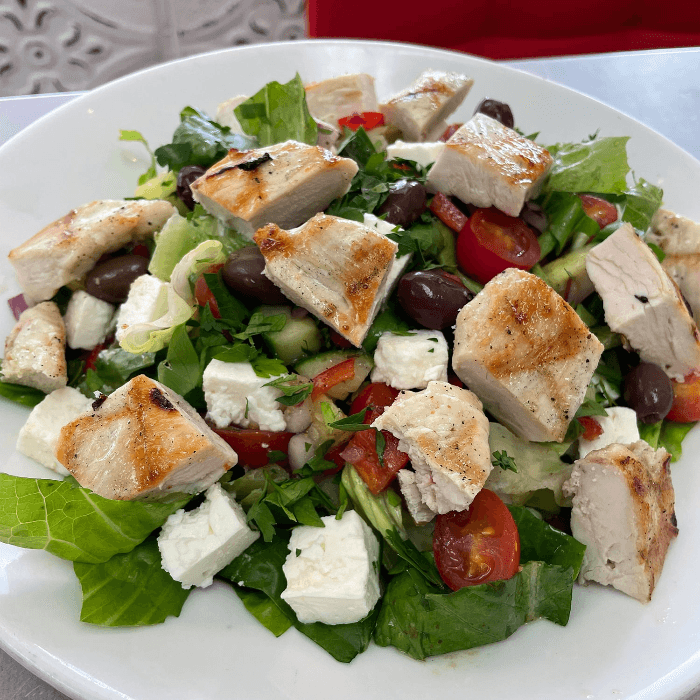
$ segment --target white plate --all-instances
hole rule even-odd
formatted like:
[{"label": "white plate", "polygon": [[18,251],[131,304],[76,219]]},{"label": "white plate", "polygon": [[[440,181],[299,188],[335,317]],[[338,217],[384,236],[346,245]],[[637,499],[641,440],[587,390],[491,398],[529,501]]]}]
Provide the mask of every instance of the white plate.
[{"label": "white plate", "polygon": [[[180,618],[146,629],[100,629],[79,623],[80,593],[71,565],[45,553],[0,546],[0,644],[12,654],[72,697],[105,700],[218,700],[223,698],[325,700],[329,698],[498,698],[502,700],[595,699],[670,700],[680,698],[700,683],[700,565],[696,554],[700,523],[700,473],[696,464],[700,438],[696,433],[687,441],[685,458],[673,468],[680,536],[672,545],[652,602],[645,606],[615,591],[596,586],[575,589],[571,619],[567,628],[541,621],[524,626],[505,642],[420,663],[375,645],[349,665],[340,664],[293,629],[277,640],[248,615],[231,589],[222,584],[191,594]],[[579,140],[599,129],[602,135],[630,135],[629,160],[636,174],[665,188],[667,205],[700,220],[700,163],[648,128],[589,98],[533,76],[464,55],[406,45],[320,41],[246,47],[183,60],[130,76],[83,96],[36,123],[0,150],[0,221],[2,225],[0,329],[4,338],[12,324],[4,300],[18,291],[5,257],[7,251],[71,208],[94,199],[128,196],[147,164],[139,147],[118,143],[118,129],[139,129],[154,146],[170,141],[181,108],[189,103],[212,114],[220,101],[240,93],[251,94],[269,80],[288,81],[297,70],[306,82],[358,70],[375,74],[380,98],[406,85],[425,67],[462,71],[475,78],[475,85],[457,117],[467,118],[484,95],[505,100],[512,106],[518,126],[527,133],[540,130],[542,141]],[[4,402],[0,405],[3,470],[25,476],[47,476],[45,471],[14,452],[15,437],[28,410]]]}]

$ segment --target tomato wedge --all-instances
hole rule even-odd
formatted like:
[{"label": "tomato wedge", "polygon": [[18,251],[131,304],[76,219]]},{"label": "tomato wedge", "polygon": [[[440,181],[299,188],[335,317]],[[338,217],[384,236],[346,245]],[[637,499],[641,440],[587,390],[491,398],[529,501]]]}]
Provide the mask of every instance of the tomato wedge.
[{"label": "tomato wedge", "polygon": [[433,197],[429,209],[446,225],[458,233],[463,229],[467,222],[468,218],[447,196],[439,192]]},{"label": "tomato wedge", "polygon": [[590,416],[586,416],[577,418],[578,422],[582,425],[584,431],[581,436],[584,439],[590,441],[602,435],[603,431],[602,427],[596,419]]},{"label": "tomato wedge", "polygon": [[509,216],[494,207],[476,210],[459,233],[456,250],[459,265],[466,274],[485,284],[502,271],[512,266],[527,271],[538,262],[540,257],[540,247],[535,234],[521,219]]},{"label": "tomato wedge", "polygon": [[[269,452],[276,451],[287,453],[289,442],[294,433],[282,431],[279,432],[239,428],[231,426],[224,428],[217,428],[212,426],[213,431],[225,440],[234,450],[238,456],[238,464],[251,468],[257,468],[265,466],[269,463]],[[285,467],[289,466],[286,459],[275,463]]]},{"label": "tomato wedge", "polygon": [[615,205],[601,198],[590,195],[580,194],[578,196],[582,203],[585,214],[595,220],[601,229],[614,222],[618,219],[618,212]]},{"label": "tomato wedge", "polygon": [[311,396],[312,400],[323,394],[327,393],[329,389],[345,381],[352,379],[355,375],[355,358],[351,357],[331,367],[312,378],[314,386]]},{"label": "tomato wedge", "polygon": [[[373,411],[377,411],[391,405],[398,396],[400,392],[387,384],[376,382],[368,385],[357,395],[351,405],[350,414],[356,414],[368,407]],[[366,417],[364,422],[369,423]]]},{"label": "tomato wedge", "polygon": [[[221,317],[216,299],[214,295],[209,288],[202,273],[196,280],[194,289],[195,299],[198,305],[203,307],[208,304],[212,314],[217,319]],[[217,264],[209,267],[205,272],[210,273],[218,272],[224,264]]]},{"label": "tomato wedge", "polygon": [[694,372],[686,376],[683,383],[672,380],[673,392],[673,402],[670,410],[665,418],[671,421],[685,423],[692,422],[700,420],[700,373]]},{"label": "tomato wedge", "polygon": [[511,578],[518,571],[520,558],[520,545],[517,527],[507,507],[497,495],[489,490],[483,489],[477,494],[468,511],[453,511],[437,516],[433,541],[433,549],[437,568],[443,580],[452,590],[493,581]]},{"label": "tomato wedge", "polygon": [[355,133],[361,126],[368,131],[384,124],[384,115],[380,112],[363,112],[353,114],[339,119],[338,123],[341,128],[346,127]]}]

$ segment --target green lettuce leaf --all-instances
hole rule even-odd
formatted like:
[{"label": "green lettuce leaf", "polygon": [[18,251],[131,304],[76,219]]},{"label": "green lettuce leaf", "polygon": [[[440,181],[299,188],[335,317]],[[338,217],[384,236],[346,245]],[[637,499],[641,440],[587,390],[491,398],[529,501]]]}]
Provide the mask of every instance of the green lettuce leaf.
[{"label": "green lettuce leaf", "polygon": [[658,447],[663,447],[670,453],[672,462],[678,461],[682,454],[682,442],[688,433],[696,423],[676,423],[665,419],[662,424],[658,442]]},{"label": "green lettuce leaf", "polygon": [[101,497],[77,485],[73,478],[62,481],[19,477],[0,473],[0,541],[29,549],[43,549],[63,559],[87,563],[99,563],[107,561],[116,554],[128,552],[142,542],[172,514],[190,500],[191,496],[183,496],[168,503],[112,500]]},{"label": "green lettuce leaf", "polygon": [[556,191],[573,193],[582,192],[595,192],[605,194],[621,194],[627,189],[626,178],[629,171],[626,150],[626,144],[630,137],[603,137],[580,143],[557,144],[547,147],[555,160],[543,189],[544,193]]},{"label": "green lettuce leaf", "polygon": [[169,616],[178,616],[191,590],[184,590],[180,583],[173,580],[161,566],[161,558],[156,539],[151,538],[127,553],[115,555],[106,562],[94,564],[74,562],[74,571],[81,585],[83,597],[80,620],[87,623],[105,626],[141,626],[162,623]]},{"label": "green lettuce leaf", "polygon": [[197,165],[208,168],[226,155],[230,148],[245,150],[255,147],[255,140],[240,134],[232,133],[230,129],[217,123],[195,108],[189,106],[184,108],[180,114],[181,123],[175,130],[172,143],[160,147],[155,150],[155,157],[160,165],[176,171],[187,165]]},{"label": "green lettuce leaf", "polygon": [[350,624],[328,625],[322,623],[304,624],[298,621],[293,611],[280,596],[286,587],[286,579],[281,568],[287,558],[289,533],[283,532],[270,542],[265,542],[260,538],[217,575],[230,582],[236,590],[240,587],[264,593],[270,602],[276,607],[276,611],[271,611],[269,605],[261,605],[259,598],[254,607],[249,608],[259,621],[274,633],[282,633],[281,629],[284,625],[282,615],[297,629],[332,655],[336,660],[347,663],[365,650],[369,644],[375,624],[378,607],[367,617],[359,622]]},{"label": "green lettuce leaf", "polygon": [[260,147],[276,144],[288,140],[293,140],[313,145],[317,144],[318,128],[307,107],[305,90],[300,77],[297,73],[292,80],[285,84],[273,81],[264,86],[259,92],[235,108],[235,114],[245,132],[256,137]]},{"label": "green lettuce leaf", "polygon": [[37,389],[31,387],[0,381],[0,396],[16,403],[30,407],[34,407],[46,397],[45,393]]},{"label": "green lettuce leaf", "polygon": [[649,183],[641,178],[635,185],[624,193],[624,201],[620,204],[622,211],[621,220],[631,223],[634,228],[642,231],[646,231],[656,210],[661,206],[663,199],[663,190]]},{"label": "green lettuce leaf", "polygon": [[557,566],[534,561],[525,564],[522,570],[510,579],[465,588],[446,594],[430,584],[414,570],[409,570],[391,580],[382,602],[374,637],[378,646],[393,646],[414,658],[420,659],[497,642],[508,637],[523,624],[541,617],[564,626],[569,619],[573,582],[572,567]]},{"label": "green lettuce leaf", "polygon": [[185,323],[175,327],[168,349],[166,359],[158,365],[158,380],[183,397],[201,384],[202,376],[202,371],[199,358],[188,335]]},{"label": "green lettuce leaf", "polygon": [[584,233],[591,237],[601,231],[597,223],[585,214],[580,198],[574,194],[566,192],[553,192],[542,201],[542,206],[548,218],[548,226],[538,239],[542,259],[553,251],[559,256],[575,233]]},{"label": "green lettuce leaf", "polygon": [[154,365],[156,356],[155,352],[148,352],[135,354],[126,351],[119,347],[103,349],[94,360],[94,369],[88,369],[84,379],[79,386],[80,390],[88,397],[93,397],[95,390],[108,395],[124,384],[134,375]]}]

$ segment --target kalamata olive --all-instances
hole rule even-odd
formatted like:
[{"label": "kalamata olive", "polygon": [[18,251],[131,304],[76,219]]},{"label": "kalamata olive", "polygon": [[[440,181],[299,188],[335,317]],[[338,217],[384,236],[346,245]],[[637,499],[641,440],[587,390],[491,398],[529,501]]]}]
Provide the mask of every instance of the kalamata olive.
[{"label": "kalamata olive", "polygon": [[398,285],[397,296],[398,300],[405,312],[419,324],[429,329],[438,330],[454,325],[457,316],[461,308],[473,298],[473,294],[455,277],[440,270],[426,270],[412,272],[402,276]]},{"label": "kalamata olive", "polygon": [[478,105],[474,113],[482,113],[498,121],[505,126],[512,129],[514,126],[514,119],[511,109],[508,104],[490,98],[486,98]]},{"label": "kalamata olive", "polygon": [[547,227],[548,221],[547,216],[543,209],[537,204],[528,201],[524,205],[519,215],[522,220],[531,227],[535,229],[541,234]]},{"label": "kalamata olive", "polygon": [[288,299],[283,294],[278,287],[263,274],[265,260],[259,249],[255,246],[249,246],[233,252],[229,256],[222,269],[222,279],[231,292],[262,303],[274,305],[288,303]]},{"label": "kalamata olive", "polygon": [[193,182],[206,172],[205,168],[197,165],[190,165],[182,168],[178,173],[176,187],[176,194],[189,209],[193,209],[195,205],[190,186]]},{"label": "kalamata olive", "polygon": [[113,304],[122,304],[126,299],[132,282],[137,278],[147,273],[149,259],[140,255],[128,254],[112,258],[99,264],[87,275],[85,283],[86,291],[93,296]]},{"label": "kalamata olive", "polygon": [[673,390],[671,381],[664,371],[657,364],[642,362],[627,374],[624,381],[623,397],[628,406],[635,410],[640,421],[646,424],[658,422],[664,418],[670,411],[673,401]]},{"label": "kalamata olive", "polygon": [[427,194],[424,186],[420,182],[405,180],[400,180],[390,186],[390,192],[387,198],[377,211],[377,216],[386,215],[385,220],[392,224],[407,228],[425,211]]}]

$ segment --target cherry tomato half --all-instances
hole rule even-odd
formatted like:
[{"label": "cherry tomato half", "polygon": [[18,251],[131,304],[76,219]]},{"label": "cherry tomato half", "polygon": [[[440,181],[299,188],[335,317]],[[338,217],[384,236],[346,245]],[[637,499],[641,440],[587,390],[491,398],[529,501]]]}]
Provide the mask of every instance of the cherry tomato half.
[{"label": "cherry tomato half", "polygon": [[618,212],[615,205],[601,198],[590,195],[579,194],[578,196],[581,200],[585,214],[595,220],[601,229],[614,222],[618,219]]},{"label": "cherry tomato half", "polygon": [[672,406],[666,417],[668,420],[681,423],[692,422],[700,420],[700,373],[691,373],[685,377],[685,381],[682,383],[672,380],[673,394],[673,401]]},{"label": "cherry tomato half", "polygon": [[353,114],[339,119],[338,123],[341,128],[346,127],[355,133],[362,126],[366,132],[384,124],[384,115],[380,112],[363,112]]},{"label": "cherry tomato half", "polygon": [[601,424],[596,419],[591,416],[577,417],[578,422],[580,423],[584,430],[581,436],[584,440],[591,441],[603,434],[603,430]]},{"label": "cherry tomato half", "polygon": [[[387,384],[375,382],[368,385],[363,389],[360,392],[351,404],[350,414],[358,413],[367,407],[374,411],[384,408],[392,404],[398,396],[400,392]],[[364,422],[368,424],[367,415]]]},{"label": "cherry tomato half", "polygon": [[521,219],[508,216],[494,207],[486,209],[477,209],[458,235],[456,251],[459,265],[466,274],[485,284],[498,274],[508,268],[515,267],[527,271],[536,264],[540,257],[540,247],[534,232]]},{"label": "cherry tomato half", "polygon": [[[221,317],[216,299],[214,295],[209,288],[202,273],[197,279],[195,283],[194,293],[197,304],[202,307],[208,304],[213,316],[217,319]],[[217,264],[209,267],[205,272],[210,273],[218,272],[223,266],[223,264]]]},{"label": "cherry tomato half", "polygon": [[[281,432],[247,429],[231,426],[224,428],[217,428],[212,426],[213,431],[225,440],[237,453],[239,465],[254,468],[265,466],[269,463],[268,455],[272,450],[287,453],[289,442],[294,433],[281,431]],[[276,462],[281,466],[288,466],[287,460]]]},{"label": "cherry tomato half", "polygon": [[520,558],[520,545],[517,527],[508,509],[497,495],[485,488],[477,494],[468,511],[453,511],[437,516],[433,541],[433,549],[437,568],[444,582],[453,590],[486,582],[511,578],[518,570]]}]

